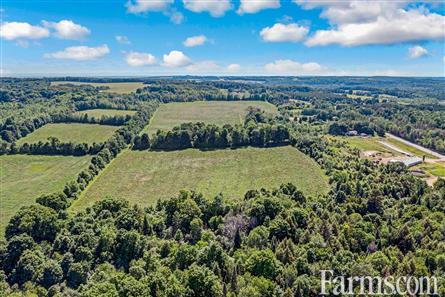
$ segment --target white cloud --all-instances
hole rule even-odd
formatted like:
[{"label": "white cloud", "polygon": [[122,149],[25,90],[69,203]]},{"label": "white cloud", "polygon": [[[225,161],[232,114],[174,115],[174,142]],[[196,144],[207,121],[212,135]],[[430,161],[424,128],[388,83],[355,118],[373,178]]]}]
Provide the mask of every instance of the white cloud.
[{"label": "white cloud", "polygon": [[297,25],[299,24],[294,24],[296,23],[288,24],[277,23],[271,27],[266,27],[261,30],[260,35],[264,41],[269,42],[298,42],[304,39],[307,35],[309,31],[309,28]]},{"label": "white cloud", "polygon": [[51,22],[43,21],[44,27],[51,28],[55,30],[55,36],[62,39],[82,40],[92,32],[87,28],[78,24],[77,24],[70,20],[62,20],[58,22]]},{"label": "white cloud", "polygon": [[432,13],[424,7],[416,7],[410,6],[410,0],[394,1],[373,1],[367,0],[357,1],[355,0],[342,1],[293,0],[305,9],[322,8],[321,16],[329,20],[332,26],[330,29],[317,31],[305,44],[309,46],[323,46],[333,44],[338,44],[344,46],[355,46],[375,44],[392,44],[430,40],[443,40],[445,37],[445,16],[436,13]]},{"label": "white cloud", "polygon": [[7,40],[26,39],[39,39],[49,37],[50,33],[48,29],[40,26],[33,26],[28,23],[24,22],[6,22],[0,25],[0,37]]},{"label": "white cloud", "polygon": [[264,67],[267,72],[279,75],[304,75],[321,74],[326,73],[328,69],[315,62],[304,63],[300,63],[295,61],[289,60],[276,60],[275,62],[267,64]]},{"label": "white cloud", "polygon": [[205,74],[220,72],[221,68],[216,62],[212,61],[203,61],[195,63],[188,65],[186,69],[186,70],[191,72]]},{"label": "white cloud", "polygon": [[338,29],[326,30],[318,30],[305,44],[309,46],[322,46],[332,44],[339,44],[345,46],[354,46],[374,44],[391,44],[429,40],[439,40],[445,38],[445,32],[443,25],[445,21],[445,17],[434,13],[426,15],[416,10],[407,11],[403,10],[398,15],[388,19],[380,16],[376,21],[368,23],[352,24],[340,25]]},{"label": "white cloud", "polygon": [[231,73],[237,73],[241,70],[241,66],[238,64],[231,64],[227,66],[227,71]]},{"label": "white cloud", "polygon": [[115,39],[118,43],[123,44],[129,44],[131,43],[128,38],[127,36],[120,35],[116,35],[118,36],[115,36]]},{"label": "white cloud", "polygon": [[185,8],[194,12],[199,13],[204,12],[208,12],[211,16],[216,17],[220,17],[224,15],[227,11],[232,9],[232,5],[231,0],[183,0]]},{"label": "white cloud", "polygon": [[328,19],[333,24],[340,24],[357,23],[370,22],[374,21],[379,17],[384,15],[389,17],[397,10],[404,7],[410,0],[391,1],[357,0],[332,1],[314,0],[294,0],[294,2],[300,5],[305,9],[323,8],[321,16]]},{"label": "white cloud", "polygon": [[63,51],[54,52],[54,53],[45,54],[45,58],[66,59],[81,61],[94,60],[104,56],[110,52],[109,47],[105,44],[97,47],[79,46],[66,47]]},{"label": "white cloud", "polygon": [[126,5],[127,9],[127,12],[135,14],[144,13],[151,11],[154,11],[159,12],[167,10],[169,7],[174,1],[175,0],[129,0]]},{"label": "white cloud", "polygon": [[412,59],[416,59],[429,54],[428,50],[421,46],[417,45],[416,46],[410,47],[408,51],[408,56]]},{"label": "white cloud", "polygon": [[256,13],[262,10],[267,9],[272,9],[279,8],[280,6],[280,0],[260,0],[262,1],[256,0],[240,0],[240,6],[237,12],[237,13],[241,14],[248,13]]},{"label": "white cloud", "polygon": [[168,54],[164,54],[163,57],[164,66],[171,67],[181,67],[186,66],[191,64],[192,60],[188,57],[182,52],[181,51],[173,50]]},{"label": "white cloud", "polygon": [[180,24],[182,23],[184,19],[184,15],[181,13],[175,10],[173,10],[169,12],[166,14],[170,17],[170,21],[175,24]]},{"label": "white cloud", "polygon": [[193,47],[202,45],[207,41],[207,37],[204,35],[200,35],[196,36],[188,37],[183,43],[184,46],[189,47]]},{"label": "white cloud", "polygon": [[134,67],[147,66],[154,65],[157,63],[156,59],[153,55],[149,53],[135,52],[130,52],[125,56],[125,60],[127,64]]}]

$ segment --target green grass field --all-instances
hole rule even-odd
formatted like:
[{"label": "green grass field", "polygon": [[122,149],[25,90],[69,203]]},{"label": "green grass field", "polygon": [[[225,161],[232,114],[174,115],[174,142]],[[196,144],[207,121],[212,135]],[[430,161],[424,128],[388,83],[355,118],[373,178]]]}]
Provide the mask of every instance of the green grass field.
[{"label": "green grass field", "polygon": [[185,122],[202,122],[219,125],[230,124],[234,125],[243,122],[247,110],[249,106],[257,107],[262,109],[269,113],[276,113],[277,111],[276,107],[270,103],[259,101],[196,101],[198,102],[178,103],[170,103],[161,105],[156,112],[149,125],[144,132],[148,132],[149,136],[153,134],[158,130],[171,130],[173,127]]},{"label": "green grass field", "polygon": [[289,146],[273,148],[247,148],[232,150],[228,149],[211,151],[203,151],[192,149],[169,152],[126,151],[111,163],[95,181],[91,184],[80,198],[73,203],[72,210],[78,210],[90,206],[96,201],[109,197],[128,199],[132,203],[137,203],[143,206],[152,205],[158,198],[163,199],[175,196],[181,189],[191,189],[201,192],[210,198],[221,192],[228,198],[235,199],[241,199],[247,190],[254,189],[276,187],[283,183],[291,182],[298,186],[305,194],[314,195],[327,192],[328,188],[327,179],[318,165],[311,159],[294,148]]},{"label": "green grass field", "polygon": [[444,162],[438,163],[439,162],[435,163],[423,163],[418,165],[413,168],[415,169],[419,169],[427,172],[434,176],[441,177],[445,177],[445,164]]},{"label": "green grass field", "polygon": [[133,115],[137,112],[132,110],[127,110],[107,109],[88,109],[90,110],[85,110],[76,112],[73,114],[78,115],[83,115],[87,114],[89,118],[90,117],[100,118],[104,116],[112,117],[115,116],[120,116]]},{"label": "green grass field", "polygon": [[49,137],[57,137],[61,142],[86,143],[92,144],[93,143],[100,143],[105,141],[110,138],[119,127],[117,126],[100,125],[96,124],[70,123],[58,123],[56,124],[48,124],[36,130],[32,133],[18,140],[16,143],[20,145],[26,142],[29,143],[35,143],[39,141],[46,142]]},{"label": "green grass field", "polygon": [[64,185],[69,181],[76,178],[77,174],[89,165],[89,161],[91,157],[51,156],[21,155],[9,155],[0,157],[0,230],[1,234],[0,239],[3,235],[4,229],[12,216],[20,207],[34,203],[36,198],[41,195],[63,190]]},{"label": "green grass field", "polygon": [[55,82],[51,82],[51,85],[57,86],[58,85],[70,84],[77,85],[89,85],[97,87],[109,87],[109,89],[103,90],[103,92],[116,93],[124,94],[133,92],[139,88],[141,88],[145,85],[141,82],[130,82],[108,83],[92,83],[88,82],[66,81],[57,81]]}]

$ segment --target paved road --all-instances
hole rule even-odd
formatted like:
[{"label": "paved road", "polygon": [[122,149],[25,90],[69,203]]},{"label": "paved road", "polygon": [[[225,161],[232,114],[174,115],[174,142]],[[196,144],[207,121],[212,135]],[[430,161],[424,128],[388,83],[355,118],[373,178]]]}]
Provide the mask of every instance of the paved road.
[{"label": "paved road", "polygon": [[378,142],[392,150],[400,153],[407,156],[412,156],[413,154],[409,152],[405,151],[394,145],[385,141],[378,141]]},{"label": "paved road", "polygon": [[385,136],[395,139],[405,144],[413,147],[424,152],[434,156],[440,159],[445,160],[445,155],[443,155],[441,154],[424,147],[411,142],[396,136],[389,133],[386,133]]}]

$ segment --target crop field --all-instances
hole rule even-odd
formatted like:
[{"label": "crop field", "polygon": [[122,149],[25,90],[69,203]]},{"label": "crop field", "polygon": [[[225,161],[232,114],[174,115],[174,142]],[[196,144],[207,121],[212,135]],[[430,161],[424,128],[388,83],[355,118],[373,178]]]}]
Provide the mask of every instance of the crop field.
[{"label": "crop field", "polygon": [[140,88],[141,88],[145,85],[141,82],[136,82],[102,83],[81,82],[73,81],[58,81],[56,82],[51,82],[51,85],[57,86],[58,85],[70,84],[77,85],[90,85],[96,87],[109,87],[109,89],[106,89],[101,92],[104,92],[115,93],[124,94],[133,92]]},{"label": "crop field", "polygon": [[13,215],[20,207],[34,203],[36,198],[43,194],[48,194],[57,191],[61,191],[66,183],[75,178],[80,171],[88,167],[90,158],[89,156],[82,157],[62,156],[12,155],[0,156],[0,202],[1,206],[0,211],[0,239],[2,236],[7,223]]},{"label": "crop field", "polygon": [[113,135],[113,133],[120,127],[114,126],[93,124],[73,123],[58,123],[56,124],[48,124],[38,129],[17,141],[17,144],[30,143],[35,143],[41,141],[46,142],[49,137],[56,137],[62,142],[85,143],[100,143],[105,141]]},{"label": "crop field", "polygon": [[276,107],[269,103],[261,101],[203,101],[196,101],[198,102],[176,103],[172,103],[164,104],[159,107],[151,121],[149,127],[143,132],[148,132],[149,136],[153,134],[158,130],[168,130],[185,122],[204,122],[210,124],[222,125],[227,124],[238,124],[243,122],[247,110],[249,106],[260,108],[269,113],[276,113],[277,111]]},{"label": "crop field", "polygon": [[104,116],[110,117],[119,116],[124,116],[128,115],[132,116],[137,112],[132,110],[127,110],[107,109],[88,109],[90,110],[85,110],[76,112],[73,114],[78,115],[83,115],[87,114],[88,116],[89,117],[100,118]]},{"label": "crop field", "polygon": [[221,192],[229,199],[242,199],[246,191],[263,187],[268,188],[276,187],[283,183],[292,182],[307,195],[315,195],[327,192],[328,186],[327,179],[319,166],[311,159],[294,148],[288,146],[272,148],[245,148],[233,150],[229,149],[209,151],[203,151],[192,149],[168,152],[132,151],[126,151],[111,163],[95,181],[91,184],[80,198],[73,203],[72,210],[82,209],[101,199],[111,197],[128,199],[132,203],[137,203],[143,206],[150,206],[158,199],[164,199],[177,195],[181,189],[191,189],[200,192],[209,197],[213,197]]}]

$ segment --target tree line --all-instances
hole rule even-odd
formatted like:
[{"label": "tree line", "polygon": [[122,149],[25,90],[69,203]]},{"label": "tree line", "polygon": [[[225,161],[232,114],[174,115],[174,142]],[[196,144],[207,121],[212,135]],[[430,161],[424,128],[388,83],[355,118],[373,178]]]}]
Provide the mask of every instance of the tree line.
[{"label": "tree line", "polygon": [[81,123],[96,124],[105,125],[120,126],[124,125],[127,121],[131,119],[132,115],[124,115],[106,116],[104,115],[99,118],[92,116],[88,116],[88,114],[81,115],[75,114],[60,114],[53,116],[52,123]]},{"label": "tree line", "polygon": [[196,123],[185,123],[178,126],[167,132],[159,131],[150,139],[147,134],[135,138],[133,149],[141,150],[145,149],[162,150],[174,150],[190,148],[206,149],[227,148],[233,148],[247,146],[255,146],[259,147],[285,145],[289,143],[290,137],[288,129],[283,125],[272,125],[266,124],[244,127],[240,125],[231,126],[225,124],[222,128],[215,125],[207,125],[201,122]]}]

